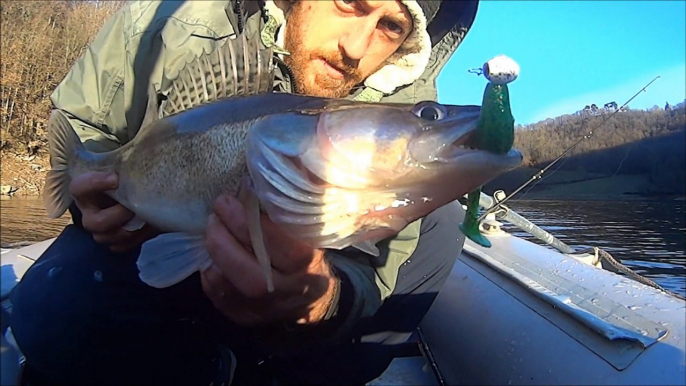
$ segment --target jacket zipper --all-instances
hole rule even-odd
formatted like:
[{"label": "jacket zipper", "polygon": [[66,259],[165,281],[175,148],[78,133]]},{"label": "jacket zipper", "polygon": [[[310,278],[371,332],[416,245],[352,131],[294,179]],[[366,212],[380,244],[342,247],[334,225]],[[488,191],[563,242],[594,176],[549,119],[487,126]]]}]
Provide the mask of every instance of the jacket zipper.
[{"label": "jacket zipper", "polygon": [[234,13],[237,17],[237,22],[238,32],[241,33],[243,32],[243,14],[241,4],[242,4],[242,0],[235,0],[234,9]]},{"label": "jacket zipper", "polygon": [[293,84],[294,80],[294,74],[292,70],[284,61],[279,58],[275,56],[276,63],[277,62],[280,66],[280,67],[284,69],[288,78],[288,83],[290,90],[290,92],[294,92],[294,88]]}]

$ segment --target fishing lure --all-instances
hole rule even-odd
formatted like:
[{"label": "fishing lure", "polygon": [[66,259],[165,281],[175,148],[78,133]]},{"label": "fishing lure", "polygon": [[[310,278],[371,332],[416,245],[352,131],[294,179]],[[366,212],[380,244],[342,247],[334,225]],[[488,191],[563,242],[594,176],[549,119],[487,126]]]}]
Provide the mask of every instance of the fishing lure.
[{"label": "fishing lure", "polygon": [[[484,92],[481,110],[477,128],[470,145],[476,148],[499,154],[507,153],[512,147],[514,140],[514,119],[511,113],[508,84],[516,79],[519,73],[519,66],[515,61],[505,56],[500,55],[486,62],[478,72],[489,80]],[[485,247],[490,247],[492,243],[480,232],[478,219],[479,201],[482,188],[480,187],[468,193],[468,204],[464,222],[459,227],[466,237],[476,243]]]}]

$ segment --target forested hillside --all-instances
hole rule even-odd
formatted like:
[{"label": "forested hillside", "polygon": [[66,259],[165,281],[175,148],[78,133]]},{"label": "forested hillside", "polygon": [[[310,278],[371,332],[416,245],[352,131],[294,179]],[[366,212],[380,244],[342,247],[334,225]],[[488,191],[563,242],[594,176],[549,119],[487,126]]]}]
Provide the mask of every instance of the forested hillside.
[{"label": "forested hillside", "polygon": [[33,140],[44,140],[45,126],[50,107],[49,96],[110,15],[114,13],[125,2],[118,0],[76,0],[66,1],[1,1],[0,6],[0,46],[2,50],[2,57],[0,75],[0,131],[3,142],[2,147],[22,147]]},{"label": "forested hillside", "polygon": [[[523,168],[498,179],[488,186],[513,190],[536,172],[550,163],[580,139],[585,137],[578,146],[546,172],[545,177],[556,171],[573,171],[575,179],[579,180],[626,175],[644,175],[653,185],[643,193],[665,193],[684,194],[686,182],[686,106],[683,101],[674,106],[667,104],[663,107],[656,106],[647,110],[623,109],[619,111],[612,107],[603,109],[587,109],[571,114],[516,128],[515,145],[524,155]],[[561,183],[570,182],[569,177],[567,181],[552,178],[546,183]]]}]

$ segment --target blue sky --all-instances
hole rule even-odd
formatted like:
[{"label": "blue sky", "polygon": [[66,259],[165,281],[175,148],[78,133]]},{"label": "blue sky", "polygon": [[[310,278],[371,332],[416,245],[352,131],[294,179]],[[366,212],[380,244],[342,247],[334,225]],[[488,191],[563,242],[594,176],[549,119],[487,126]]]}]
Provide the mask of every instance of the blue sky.
[{"label": "blue sky", "polygon": [[517,61],[521,69],[519,78],[510,85],[511,104],[516,123],[526,124],[574,112],[594,103],[600,107],[608,102],[614,101],[620,106],[656,76],[661,76],[648,89],[633,100],[628,106],[635,109],[644,109],[656,105],[663,107],[665,103],[675,104],[686,99],[686,1],[504,1],[482,0],[473,28],[438,78],[439,102],[455,104],[480,104],[486,80],[466,71],[481,66],[487,60],[499,54],[507,55]]}]

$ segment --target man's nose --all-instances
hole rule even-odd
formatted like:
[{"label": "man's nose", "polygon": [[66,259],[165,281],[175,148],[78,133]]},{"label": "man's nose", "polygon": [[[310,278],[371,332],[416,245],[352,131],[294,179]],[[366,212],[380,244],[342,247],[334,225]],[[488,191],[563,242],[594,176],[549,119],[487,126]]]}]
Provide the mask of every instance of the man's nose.
[{"label": "man's nose", "polygon": [[339,41],[339,47],[349,59],[359,61],[365,56],[371,44],[376,28],[376,22],[371,20],[363,20],[362,22],[351,25],[351,28],[342,35]]}]

